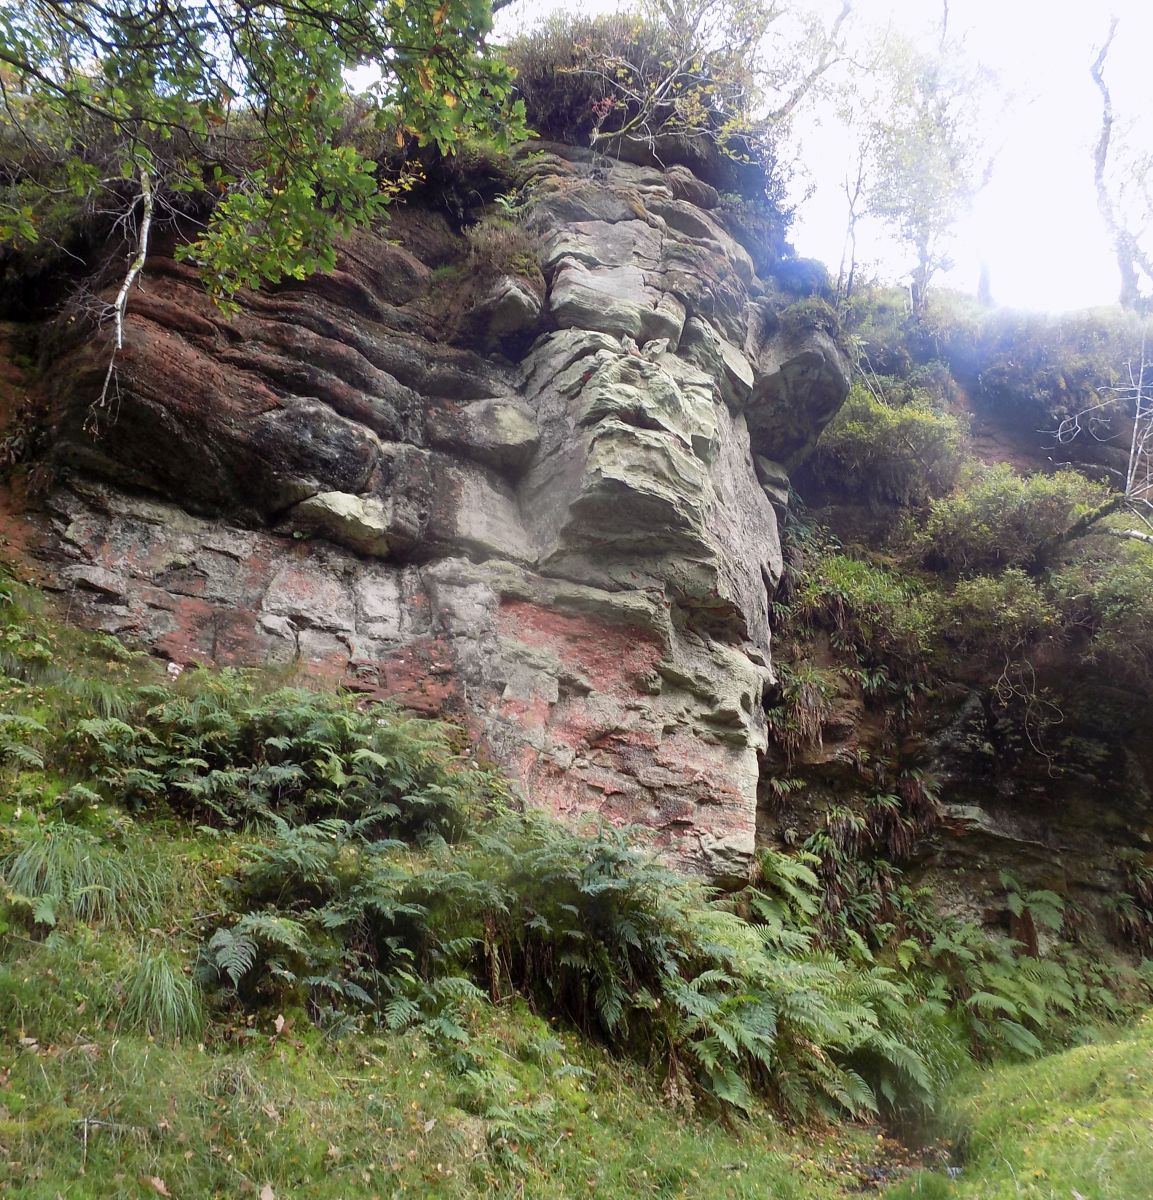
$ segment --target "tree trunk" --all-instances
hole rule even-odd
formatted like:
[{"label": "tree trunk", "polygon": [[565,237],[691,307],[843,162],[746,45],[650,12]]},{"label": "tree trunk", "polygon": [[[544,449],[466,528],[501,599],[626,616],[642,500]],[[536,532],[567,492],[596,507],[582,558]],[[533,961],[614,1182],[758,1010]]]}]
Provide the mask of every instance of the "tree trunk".
[{"label": "tree trunk", "polygon": [[1091,76],[1102,96],[1102,114],[1101,129],[1094,151],[1094,177],[1098,207],[1112,242],[1121,280],[1119,302],[1123,308],[1132,311],[1142,309],[1141,278],[1153,276],[1153,266],[1141,249],[1134,234],[1126,227],[1109,190],[1106,174],[1115,118],[1111,94],[1104,77],[1105,63],[1120,20],[1113,16],[1105,40],[1090,67]]}]

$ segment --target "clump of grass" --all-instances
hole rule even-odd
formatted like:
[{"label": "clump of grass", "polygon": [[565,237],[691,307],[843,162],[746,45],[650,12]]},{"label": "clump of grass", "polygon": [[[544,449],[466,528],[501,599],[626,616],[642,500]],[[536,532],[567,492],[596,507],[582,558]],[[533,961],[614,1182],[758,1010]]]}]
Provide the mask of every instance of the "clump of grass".
[{"label": "clump of grass", "polygon": [[204,1011],[200,991],[177,963],[164,951],[149,950],[146,946],[141,946],[139,955],[129,963],[123,982],[123,1002],[116,1019],[118,1028],[142,1031],[164,1040],[175,1041],[199,1035],[204,1025]]},{"label": "clump of grass", "polygon": [[10,892],[30,903],[33,923],[51,927],[66,919],[123,927],[148,925],[163,899],[164,887],[155,855],[134,838],[130,850],[113,845],[93,831],[65,821],[23,822],[15,832],[16,847],[0,864],[0,879]]},{"label": "clump of grass", "polygon": [[792,763],[806,751],[822,747],[822,727],[832,712],[839,682],[836,672],[811,662],[802,661],[796,664],[782,663],[778,665],[779,701],[766,710],[770,732],[784,754],[787,763]]},{"label": "clump of grass", "polygon": [[28,941],[7,947],[6,961],[0,967],[0,1025],[48,1044],[96,1035],[104,1031],[146,1035],[168,1043],[199,1036],[205,1030],[206,1014],[201,990],[179,965],[179,946],[153,929],[142,940],[107,931],[96,932],[82,926],[72,931],[52,930],[43,941]]}]

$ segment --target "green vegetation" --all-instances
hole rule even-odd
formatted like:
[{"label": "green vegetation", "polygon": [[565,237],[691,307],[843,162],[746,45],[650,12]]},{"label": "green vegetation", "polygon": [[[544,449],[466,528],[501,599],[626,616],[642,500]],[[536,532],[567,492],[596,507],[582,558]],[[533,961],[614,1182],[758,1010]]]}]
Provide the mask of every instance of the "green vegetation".
[{"label": "green vegetation", "polygon": [[[775,758],[767,789],[779,811],[782,843],[799,847],[816,882],[818,940],[842,956],[895,970],[927,1002],[909,1036],[928,1064],[1035,1054],[1107,1028],[1143,997],[1138,977],[1100,959],[1100,933],[1119,935],[1142,954],[1153,944],[1153,875],[1143,849],[1124,850],[1114,868],[1120,887],[1097,919],[1051,889],[1001,874],[998,888],[985,860],[965,867],[980,895],[984,921],[999,920],[1000,938],[976,921],[937,913],[932,893],[914,884],[947,819],[968,820],[983,784],[1067,778],[1080,770],[1091,787],[1109,779],[1105,749],[1091,740],[1108,719],[1100,698],[1126,688],[1119,730],[1148,718],[1153,545],[1132,531],[1115,492],[1069,466],[1025,475],[1006,464],[986,465],[973,458],[957,403],[965,397],[947,366],[928,359],[942,347],[923,325],[913,336],[892,297],[863,295],[845,316],[859,352],[859,379],[795,482],[804,497],[833,504],[823,512],[832,529],[810,523],[802,508],[786,526],[791,566],[774,616],[779,683],[766,711]],[[952,810],[941,805],[930,744],[967,696],[970,714],[944,734],[969,788],[951,791]],[[927,1197],[950,1185],[934,1177],[924,1184]],[[938,870],[933,885],[951,886]]]},{"label": "green vegetation", "polygon": [[835,494],[873,502],[919,505],[949,492],[957,481],[963,459],[963,427],[956,417],[941,411],[925,388],[915,388],[910,398],[894,403],[888,398],[895,392],[876,376],[872,385],[857,381],[841,410],[824,432],[804,473],[819,487]]},{"label": "green vegetation", "polygon": [[1057,631],[1059,619],[1053,602],[1039,583],[1019,568],[1010,567],[998,575],[979,575],[960,580],[944,599],[940,609],[942,637],[951,645],[966,651],[1009,659]]},{"label": "green vegetation", "polygon": [[1113,538],[1099,530],[1100,536],[1086,539],[1077,557],[1055,571],[1050,580],[1066,626],[1082,638],[1084,664],[1094,670],[1106,671],[1119,681],[1123,680],[1146,692],[1153,681],[1153,547],[1141,542]]},{"label": "green vegetation", "polygon": [[[193,671],[174,682],[154,683],[148,662],[55,624],[27,590],[8,583],[3,607],[6,819],[0,855],[0,1013],[10,1057],[0,1132],[9,1182],[28,1181],[31,1196],[106,1194],[119,1174],[198,1194],[221,1194],[245,1182],[277,1194],[370,1195],[382,1188],[450,1195],[718,1194],[839,1195],[816,1155],[773,1131],[773,1119],[930,1111],[958,1068],[977,1054],[1033,1054],[1091,1022],[1119,1019],[1142,993],[1136,981],[1058,948],[1048,954],[934,917],[922,896],[864,861],[865,844],[898,846],[890,802],[879,794],[864,825],[836,814],[798,857],[767,851],[757,884],[724,898],[662,867],[620,830],[573,831],[510,805],[497,778],[454,754],[451,730],[257,676]],[[894,786],[907,803],[933,808],[931,785],[908,771]],[[1026,894],[1016,908],[1052,914],[1060,900]],[[724,1131],[710,1122],[742,1113],[753,1123]],[[719,1160],[746,1164],[716,1183]]]},{"label": "green vegetation", "polygon": [[921,600],[923,590],[916,581],[902,574],[835,551],[820,552],[807,565],[792,606],[793,617],[802,627],[827,629],[835,645],[853,656],[854,664],[876,666],[884,664],[912,677],[921,670],[934,629],[932,608]]},{"label": "green vegetation", "polygon": [[544,282],[538,258],[536,244],[531,236],[511,219],[499,217],[490,217],[467,230],[468,252],[465,268],[470,277],[481,283],[487,282],[495,275],[514,274],[530,280],[543,290]]},{"label": "green vegetation", "polygon": [[1072,469],[1022,477],[1006,464],[973,468],[957,493],[934,502],[914,542],[925,560],[946,570],[969,573],[1015,567],[1033,567],[1044,550],[1057,546],[1077,520],[1105,503],[1109,491]]},{"label": "green vegetation", "polygon": [[[416,139],[448,153],[473,133],[505,141],[523,131],[522,110],[510,97],[511,73],[484,42],[492,18],[489,0],[388,1],[367,6],[353,0],[310,0],[308,4],[156,5],[147,0],[46,0],[35,5],[6,6],[0,16],[0,58],[5,100],[0,118],[0,151],[6,183],[0,202],[0,241],[31,246],[102,210],[131,231],[137,257],[125,280],[128,287],[142,267],[153,221],[172,226],[214,295],[225,302],[237,289],[333,267],[336,236],[374,221],[401,185],[377,160]],[[344,73],[370,63],[378,69],[378,81],[352,104]]]},{"label": "green vegetation", "polygon": [[7,1154],[0,1168],[0,1186],[31,1200],[158,1194],[160,1184],[173,1196],[221,1197],[242,1194],[350,1200],[382,1195],[455,1198],[605,1196],[610,1200],[675,1196],[751,1200],[768,1194],[780,1200],[843,1200],[846,1153],[869,1154],[863,1137],[831,1143],[815,1132],[802,1141],[767,1125],[733,1129],[677,1115],[640,1070],[615,1061],[518,1006],[505,1006],[476,1025],[468,1065],[456,1071],[419,1037],[317,1039],[288,1018],[279,1032],[272,1019],[236,1028],[236,1044],[205,1047],[88,1032],[76,1045],[26,1045],[10,1061],[0,1133]]},{"label": "green vegetation", "polygon": [[1145,319],[1118,309],[1099,309],[1058,315],[1036,314],[999,310],[963,313],[942,305],[933,317],[942,357],[947,358],[954,373],[971,388],[983,407],[1034,431],[1054,431],[1067,418],[1092,411],[1085,430],[1085,441],[1109,435],[1120,412],[1097,407],[1113,387],[1131,382],[1126,365],[1139,363]]},{"label": "green vegetation", "polygon": [[951,1107],[950,1119],[961,1137],[961,1169],[955,1181],[940,1175],[920,1175],[888,1193],[892,1200],[1066,1200],[1067,1196],[1095,1200],[1127,1200],[1148,1194],[1153,1162],[1153,1142],[1148,1135],[1153,1113],[1153,1022],[1147,1017],[1127,1036],[1105,1044],[1090,1044],[1026,1065],[971,1078],[962,1098]]}]

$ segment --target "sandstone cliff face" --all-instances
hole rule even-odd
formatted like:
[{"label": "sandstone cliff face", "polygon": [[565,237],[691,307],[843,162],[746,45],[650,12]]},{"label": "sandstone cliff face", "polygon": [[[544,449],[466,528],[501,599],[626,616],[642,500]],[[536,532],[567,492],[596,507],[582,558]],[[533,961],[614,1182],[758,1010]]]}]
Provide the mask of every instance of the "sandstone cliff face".
[{"label": "sandstone cliff face", "polygon": [[443,264],[455,235],[429,214],[400,213],[384,237],[351,240],[334,274],[245,299],[235,319],[222,319],[185,269],[160,255],[148,264],[148,285],[134,296],[114,410],[89,412],[104,363],[92,344],[63,337],[47,375],[54,419],[48,548],[73,617],[140,642],[178,662],[299,664],[306,672],[465,723],[475,747],[501,764],[529,800],[570,818],[589,811],[652,828],[674,862],[719,877],[741,876],[754,849],[759,761],[767,743],[762,696],[772,677],[768,606],[782,567],[775,509],[784,476],[845,398],[847,366],[827,334],[781,314],[750,256],[713,215],[718,195],[689,172],[583,160],[578,152],[538,146],[522,157],[527,229],[537,243],[545,281],[499,273],[458,292]]}]

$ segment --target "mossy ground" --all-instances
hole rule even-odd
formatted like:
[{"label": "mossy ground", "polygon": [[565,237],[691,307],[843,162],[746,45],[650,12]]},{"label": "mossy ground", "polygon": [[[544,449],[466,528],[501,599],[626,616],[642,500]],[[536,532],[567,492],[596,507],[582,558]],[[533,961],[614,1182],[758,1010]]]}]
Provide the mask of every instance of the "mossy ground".
[{"label": "mossy ground", "polygon": [[959,1173],[951,1180],[939,1174],[919,1175],[892,1191],[889,1200],[1142,1200],[1153,1195],[1153,1017],[1147,1016],[1125,1035],[1105,1044],[1085,1045],[1020,1066],[1006,1067],[974,1076],[955,1103],[952,1116],[963,1152]]},{"label": "mossy ground", "polygon": [[[847,1196],[876,1150],[863,1131],[827,1137],[781,1131],[769,1118],[733,1128],[675,1113],[638,1070],[616,1063],[518,1007],[486,1015],[469,1051],[488,1062],[483,1072],[454,1072],[417,1037],[325,1039],[289,1021],[278,1035],[272,1022],[239,1028],[207,1045],[190,1042],[164,1045],[138,1036],[83,1031],[83,1014],[76,1015],[77,1034],[46,1045],[29,1030],[10,1028],[4,1041],[0,1093],[0,1192],[30,1200],[166,1194],[176,1197],[265,1196],[345,1200],[378,1196],[477,1197],[703,1197],[835,1200]],[[38,980],[68,990],[72,980]]]}]

